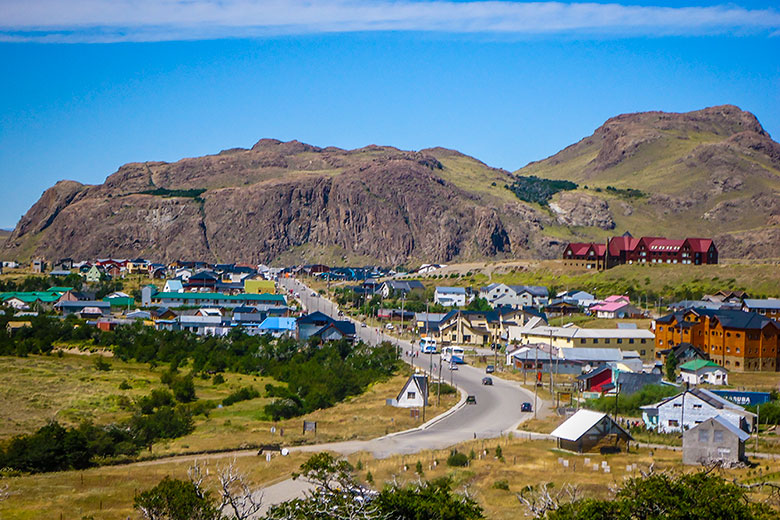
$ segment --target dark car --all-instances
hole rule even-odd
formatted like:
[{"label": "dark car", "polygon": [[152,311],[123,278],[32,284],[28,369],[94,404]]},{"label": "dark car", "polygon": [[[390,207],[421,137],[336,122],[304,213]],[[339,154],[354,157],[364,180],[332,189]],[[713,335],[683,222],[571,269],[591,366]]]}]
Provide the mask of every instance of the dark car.
[{"label": "dark car", "polygon": [[484,377],[482,380],[482,384],[484,385],[491,386],[493,385],[493,381],[492,378],[488,377]]},{"label": "dark car", "polygon": [[466,400],[466,404],[476,404],[476,397],[473,395],[468,395]]},{"label": "dark car", "polygon": [[495,369],[494,365],[490,364],[492,365],[487,365],[486,369],[486,373],[494,373]]},{"label": "dark car", "polygon": [[523,402],[521,406],[521,412],[532,412],[532,404],[529,402]]}]

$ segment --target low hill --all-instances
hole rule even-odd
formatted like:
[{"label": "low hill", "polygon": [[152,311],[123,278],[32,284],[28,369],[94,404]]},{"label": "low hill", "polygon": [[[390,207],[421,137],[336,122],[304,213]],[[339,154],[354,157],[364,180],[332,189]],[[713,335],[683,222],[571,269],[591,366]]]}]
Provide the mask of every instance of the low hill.
[{"label": "low hill", "polygon": [[386,265],[516,258],[556,258],[569,240],[600,240],[629,229],[634,235],[716,236],[722,257],[769,258],[780,257],[780,145],[772,140],[753,115],[728,105],[684,114],[650,113],[620,115],[606,122],[594,134],[548,158],[513,173],[491,167],[474,158],[443,147],[412,151],[374,145],[352,150],[264,139],[249,149],[232,149],[210,156],[183,159],[173,163],[149,162],[125,164],[98,186],[63,180],[50,188],[24,216],[0,250],[0,256],[25,260],[36,254],[48,259],[145,256],[157,260],[188,258],[216,261],[268,262],[379,263]]},{"label": "low hill", "polygon": [[780,147],[761,126],[755,116],[736,107],[726,105],[683,114],[655,112],[622,115],[609,120],[591,135],[544,160],[532,163],[517,171],[517,175],[572,181],[578,184],[578,190],[558,192],[549,203],[558,222],[584,238],[600,239],[617,231],[630,230],[634,235],[715,236],[722,252],[734,258],[780,258]]}]

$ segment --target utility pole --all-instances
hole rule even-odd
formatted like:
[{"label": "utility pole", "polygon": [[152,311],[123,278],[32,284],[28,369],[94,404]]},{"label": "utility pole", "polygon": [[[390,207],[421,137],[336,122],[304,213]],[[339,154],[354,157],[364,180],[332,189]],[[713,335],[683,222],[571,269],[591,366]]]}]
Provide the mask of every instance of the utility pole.
[{"label": "utility pole", "polygon": [[537,417],[537,408],[538,400],[537,400],[539,372],[538,371],[538,354],[539,352],[538,345],[534,347],[535,349],[535,355],[534,376],[535,380],[534,383],[534,403],[533,407],[534,413],[534,419],[538,418]]},{"label": "utility pole", "polygon": [[440,395],[441,379],[442,361],[440,357],[439,365],[438,369],[439,369],[438,379],[437,390],[437,406],[441,405],[440,404]]},{"label": "utility pole", "polygon": [[759,442],[760,420],[760,405],[757,405],[757,413],[755,437],[755,451],[757,452],[759,448]]},{"label": "utility pole", "polygon": [[549,373],[550,385],[550,391],[554,400],[554,386],[552,366],[553,364],[553,356],[552,351],[553,347],[552,340],[552,328],[549,329],[550,334],[549,349],[550,349],[549,353],[549,357],[550,363],[548,369]]}]

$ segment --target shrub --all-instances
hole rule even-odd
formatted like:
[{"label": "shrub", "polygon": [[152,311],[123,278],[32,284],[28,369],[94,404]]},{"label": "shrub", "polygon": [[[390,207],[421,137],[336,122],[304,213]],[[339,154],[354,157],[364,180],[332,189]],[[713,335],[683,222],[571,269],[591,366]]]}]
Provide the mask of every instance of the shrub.
[{"label": "shrub", "polygon": [[215,374],[211,382],[215,385],[224,384],[225,380],[222,374]]},{"label": "shrub", "polygon": [[128,390],[132,388],[132,387],[127,380],[124,380],[120,383],[119,388],[121,390]]},{"label": "shrub", "polygon": [[103,356],[98,355],[94,360],[93,364],[96,370],[101,371],[111,371],[111,364],[105,360]]},{"label": "shrub", "polygon": [[463,467],[467,466],[469,462],[468,458],[465,454],[461,453],[456,450],[454,450],[447,459],[447,465],[454,467]]},{"label": "shrub", "polygon": [[561,191],[573,190],[577,188],[577,184],[569,181],[541,179],[535,176],[522,176],[516,178],[514,182],[508,187],[518,198],[526,202],[537,203],[545,207],[554,194]]},{"label": "shrub", "polygon": [[233,392],[227,397],[223,399],[222,404],[224,406],[229,406],[237,402],[254,399],[260,396],[260,394],[255,388],[251,387],[243,387]]},{"label": "shrub", "polygon": [[509,484],[507,480],[506,479],[502,479],[494,482],[492,486],[495,489],[503,490],[505,491],[509,491]]}]

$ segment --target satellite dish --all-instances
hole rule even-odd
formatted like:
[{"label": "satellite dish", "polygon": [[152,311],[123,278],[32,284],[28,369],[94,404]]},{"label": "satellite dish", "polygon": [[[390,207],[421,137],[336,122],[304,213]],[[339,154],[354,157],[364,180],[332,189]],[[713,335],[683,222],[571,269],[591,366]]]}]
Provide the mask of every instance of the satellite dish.
[{"label": "satellite dish", "polygon": [[289,452],[288,448],[282,448],[281,450],[281,454],[282,456],[286,456],[290,453]]}]

